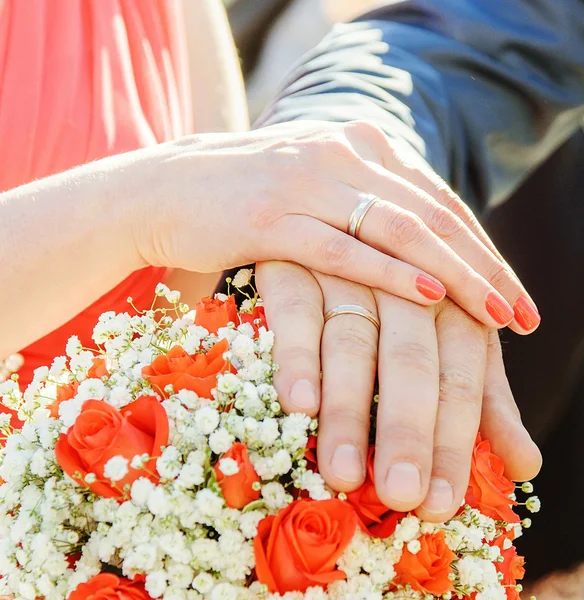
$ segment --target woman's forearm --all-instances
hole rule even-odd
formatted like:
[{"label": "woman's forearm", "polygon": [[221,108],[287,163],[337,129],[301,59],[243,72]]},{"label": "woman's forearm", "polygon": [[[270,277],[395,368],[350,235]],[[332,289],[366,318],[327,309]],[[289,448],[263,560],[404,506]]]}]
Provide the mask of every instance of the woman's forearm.
[{"label": "woman's forearm", "polygon": [[144,209],[144,204],[132,200],[140,188],[136,177],[127,169],[131,155],[121,155],[92,163],[0,194],[0,347],[0,358],[35,340],[68,320],[121,281],[133,271],[145,266],[135,246],[133,228]]},{"label": "woman's forearm", "polygon": [[198,133],[213,132],[245,131],[249,126],[246,97],[239,61],[224,7],[220,0],[183,0],[183,10],[186,24],[192,96],[194,130]]}]

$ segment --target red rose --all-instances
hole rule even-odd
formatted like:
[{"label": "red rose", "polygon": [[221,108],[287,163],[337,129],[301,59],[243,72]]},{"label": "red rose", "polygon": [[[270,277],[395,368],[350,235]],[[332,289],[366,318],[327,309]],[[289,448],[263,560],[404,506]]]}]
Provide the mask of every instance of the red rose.
[{"label": "red rose", "polygon": [[283,594],[288,591],[297,591],[304,592],[308,587],[319,586],[324,588],[333,581],[346,579],[346,574],[337,568],[336,563],[352,539],[358,524],[357,516],[351,505],[338,499],[315,501],[307,499],[301,499],[294,502],[274,516],[265,517],[259,524],[257,536],[254,540],[257,579],[268,587],[270,592]]},{"label": "red rose", "polygon": [[[259,328],[264,327],[267,331],[268,327],[264,307],[262,306],[255,306],[251,313],[239,313],[239,319],[241,323],[247,323],[251,324],[253,328],[256,335],[257,336],[259,332]],[[254,322],[260,321],[259,325]]]},{"label": "red rose", "polygon": [[375,489],[374,474],[374,465],[375,447],[370,445],[367,460],[366,479],[362,486],[356,490],[347,494],[347,501],[353,505],[363,527],[371,536],[379,538],[387,538],[393,534],[400,519],[407,514],[391,510],[380,501]]},{"label": "red rose", "polygon": [[304,458],[307,462],[307,468],[318,474],[317,453],[316,455],[317,443],[317,437],[313,435],[309,436],[305,452]]},{"label": "red rose", "polygon": [[490,442],[482,439],[478,434],[472,457],[470,479],[465,502],[472,507],[477,509],[485,515],[497,520],[501,520],[511,523],[519,522],[519,518],[510,507],[517,504],[508,497],[515,491],[515,484],[504,476],[504,464],[501,458],[492,453]]},{"label": "red rose", "polygon": [[79,585],[68,598],[68,600],[150,600],[150,596],[146,593],[143,582],[132,581],[119,577],[111,573],[102,573],[95,576],[85,583]]},{"label": "red rose", "polygon": [[219,469],[219,463],[214,466],[216,478],[221,488],[226,504],[231,508],[242,508],[251,502],[257,500],[260,496],[260,490],[253,490],[253,484],[261,481],[249,459],[246,445],[240,442],[236,442],[221,458],[232,458],[237,464],[240,470],[236,474],[227,476]]},{"label": "red rose", "polygon": [[219,328],[227,326],[228,322],[238,323],[237,307],[235,302],[235,298],[232,294],[228,299],[222,300],[209,297],[204,298],[195,305],[196,314],[195,319],[195,324],[204,328],[211,333],[216,334]]},{"label": "red rose", "polygon": [[217,375],[224,372],[234,370],[231,364],[223,358],[223,354],[229,349],[228,341],[224,339],[215,344],[207,354],[199,354],[189,355],[179,346],[175,346],[165,355],[158,356],[152,364],[143,368],[142,374],[161,395],[168,398],[168,394],[165,390],[166,386],[172,385],[175,392],[185,389],[193,391],[200,397],[212,399],[211,390],[215,388],[217,383]]},{"label": "red rose", "polygon": [[441,530],[433,534],[426,534],[418,538],[422,548],[414,555],[405,546],[400,561],[395,565],[396,577],[395,582],[405,586],[409,584],[415,590],[429,595],[439,596],[454,590],[453,583],[448,576],[453,572],[451,564],[457,557],[446,545],[444,531]]},{"label": "red rose", "polygon": [[[156,482],[156,458],[161,455],[161,448],[168,443],[169,425],[165,409],[154,396],[142,396],[119,411],[104,401],[89,400],[84,403],[80,414],[66,434],[62,434],[55,447],[56,458],[63,471],[80,484],[88,487],[95,493],[104,497],[122,498],[124,486],[143,476]],[[104,469],[107,462],[115,456],[121,456],[130,462],[134,456],[145,454],[151,457],[142,470],[129,467],[127,475],[121,480],[112,485],[105,480]],[[87,473],[95,473],[97,481],[89,485],[83,480]]]},{"label": "red rose", "polygon": [[516,548],[510,544],[505,550],[505,546],[510,542],[508,535],[501,535],[492,542],[492,545],[500,548],[501,555],[503,558],[503,562],[496,562],[495,566],[498,572],[502,573],[503,577],[500,583],[506,587],[507,597],[508,600],[519,600],[519,594],[515,588],[517,581],[523,579],[525,572],[524,565],[526,560],[517,554]]}]

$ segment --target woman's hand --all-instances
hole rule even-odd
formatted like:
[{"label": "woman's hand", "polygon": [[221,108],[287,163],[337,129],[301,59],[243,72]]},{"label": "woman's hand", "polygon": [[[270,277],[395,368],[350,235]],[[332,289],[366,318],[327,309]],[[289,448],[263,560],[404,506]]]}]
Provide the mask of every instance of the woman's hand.
[{"label": "woman's hand", "polygon": [[[362,483],[369,436],[371,398],[377,373],[381,398],[378,406],[375,474],[379,498],[393,510],[415,510],[426,520],[441,521],[453,516],[466,492],[473,444],[479,427],[505,462],[508,476],[518,480],[530,479],[538,472],[541,462],[540,453],[523,426],[506,377],[497,332],[488,330],[447,299],[434,307],[423,307],[385,293],[302,269],[299,265],[273,262],[257,265],[257,282],[265,304],[267,320],[276,337],[274,360],[281,368],[274,378],[285,410],[316,415],[320,408],[320,431],[318,441],[319,471],[333,488],[350,492]],[[380,335],[372,323],[356,315],[335,316],[323,326],[323,313],[341,304],[357,304],[369,310],[381,320]],[[320,377],[322,368],[322,400]]]},{"label": "woman's hand", "polygon": [[[133,177],[140,178],[140,188],[152,202],[134,228],[138,249],[147,264],[171,266],[202,272],[214,271],[252,262],[274,259],[294,261],[316,270],[380,289],[425,306],[438,302],[446,292],[435,279],[442,281],[450,297],[478,320],[491,327],[501,327],[513,320],[513,311],[495,287],[514,303],[520,298],[528,299],[522,286],[501,258],[489,249],[477,233],[477,224],[463,211],[460,217],[440,203],[445,197],[444,189],[430,189],[438,200],[422,188],[428,181],[420,176],[420,185],[407,182],[397,171],[409,168],[401,155],[376,128],[361,122],[342,124],[300,122],[264,128],[250,133],[194,136],[142,151]],[[346,233],[352,212],[366,194],[374,194],[386,202],[377,202],[365,215],[358,240]],[[393,173],[378,165],[393,165]]]}]

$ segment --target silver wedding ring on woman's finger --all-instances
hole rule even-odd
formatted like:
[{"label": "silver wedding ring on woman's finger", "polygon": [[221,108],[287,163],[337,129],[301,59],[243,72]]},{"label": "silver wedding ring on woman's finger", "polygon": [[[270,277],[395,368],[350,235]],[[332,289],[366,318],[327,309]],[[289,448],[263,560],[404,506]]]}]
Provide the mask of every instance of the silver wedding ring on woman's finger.
[{"label": "silver wedding ring on woman's finger", "polygon": [[376,315],[367,309],[359,305],[349,304],[343,304],[327,311],[324,316],[324,322],[325,324],[331,319],[337,316],[344,315],[356,315],[365,318],[375,326],[380,331],[381,324]]},{"label": "silver wedding ring on woman's finger", "polygon": [[351,214],[349,220],[347,231],[347,233],[353,237],[358,239],[360,228],[367,213],[376,203],[381,201],[376,195],[368,194],[360,200]]}]

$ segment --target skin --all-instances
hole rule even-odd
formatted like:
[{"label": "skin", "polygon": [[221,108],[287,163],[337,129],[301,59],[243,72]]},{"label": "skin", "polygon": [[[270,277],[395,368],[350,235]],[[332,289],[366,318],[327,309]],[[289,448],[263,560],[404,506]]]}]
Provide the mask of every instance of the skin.
[{"label": "skin", "polygon": [[[322,334],[323,390],[319,454],[327,481],[339,489],[354,489],[362,480],[369,405],[376,366],[380,372],[384,436],[379,439],[378,479],[383,482],[390,464],[409,462],[421,472],[419,490],[406,489],[407,477],[389,490],[380,485],[379,495],[390,506],[404,510],[421,504],[438,520],[450,514],[463,491],[473,441],[481,414],[481,389],[485,390],[482,427],[517,478],[528,478],[539,469],[540,456],[517,419],[496,340],[477,321],[494,326],[482,303],[491,283],[512,303],[525,291],[462,203],[424,166],[415,165],[403,151],[392,147],[375,127],[360,123],[343,126],[292,126],[248,135],[196,137],[105,160],[0,195],[0,261],[7,266],[0,274],[0,287],[13,291],[0,300],[0,311],[26,324],[13,333],[8,325],[0,345],[0,355],[6,355],[60,324],[136,269],[148,264],[174,266],[170,284],[181,283],[196,301],[217,280],[214,271],[241,263],[290,258],[313,268],[309,273],[294,265],[294,294],[288,296],[282,286],[273,292],[269,280],[284,281],[290,264],[265,262],[258,273],[272,326],[278,335],[279,386],[285,408],[316,413],[322,400],[318,376]],[[245,129],[240,96],[235,92],[228,111],[212,111],[225,89],[240,89],[232,51],[217,52],[223,85],[194,85],[201,129]],[[412,282],[421,267],[442,278],[450,293],[475,319],[445,300],[441,308],[419,308],[436,304],[416,295]],[[361,189],[389,201],[371,210],[360,234],[370,248],[341,234]],[[382,322],[381,341],[368,321],[350,316],[333,319],[322,332],[322,311],[350,300],[378,313]],[[194,17],[203,15],[225,29],[224,14],[215,0],[204,1],[199,15],[186,11],[192,30],[210,31]],[[449,482],[453,488],[451,506],[435,508],[435,495],[428,493],[431,477]],[[240,189],[250,188],[247,174],[256,171],[261,187],[248,193],[261,201],[232,205]],[[298,250],[299,233],[306,229],[308,214],[330,228],[309,231],[306,247]],[[212,190],[216,200],[211,211],[205,193],[197,200],[186,197],[185,189]],[[295,381],[307,382],[313,393],[312,406],[306,407],[306,384],[299,394],[290,392]],[[470,366],[460,352],[464,340],[477,346]],[[328,202],[299,202],[297,189],[307,190]],[[201,83],[214,71],[193,65],[192,80]],[[290,326],[306,336],[298,340],[286,333],[282,315],[290,316]],[[271,246],[257,247],[257,235],[275,234]],[[62,303],[38,303],[49,293],[66,297]],[[334,450],[344,445],[342,467],[335,470]],[[213,34],[205,43],[225,47],[223,34]],[[384,287],[386,292],[349,283],[347,279]],[[65,237],[58,224],[65,218],[73,225]],[[417,268],[388,258],[373,248],[415,264]],[[387,323],[407,323],[405,331],[392,331]],[[327,177],[323,186],[314,177],[314,166]],[[232,245],[237,236],[246,241],[237,254]],[[419,322],[419,339],[407,340],[408,330],[415,331]],[[25,317],[42,309],[43,322]],[[276,311],[289,304],[306,312]],[[233,181],[225,185],[223,172],[234,174]],[[224,236],[208,236],[214,225]],[[95,246],[106,249],[99,257],[93,256]],[[469,410],[449,410],[454,403]],[[300,284],[306,276],[317,284]],[[15,223],[28,223],[25,232]],[[326,269],[337,278],[321,275]],[[140,207],[131,199],[141,197]]]}]

